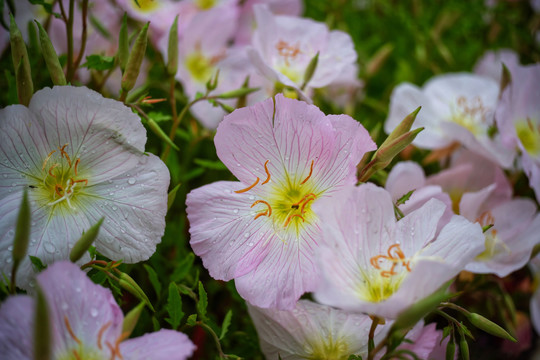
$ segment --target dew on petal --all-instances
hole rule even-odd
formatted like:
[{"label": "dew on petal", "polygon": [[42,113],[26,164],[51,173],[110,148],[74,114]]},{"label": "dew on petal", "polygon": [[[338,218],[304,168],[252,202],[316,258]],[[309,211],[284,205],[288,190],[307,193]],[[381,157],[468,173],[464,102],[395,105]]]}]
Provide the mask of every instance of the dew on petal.
[{"label": "dew on petal", "polygon": [[44,242],[44,247],[45,251],[52,254],[53,253],[57,250],[56,249],[55,245],[50,242]]},{"label": "dew on petal", "polygon": [[135,184],[136,180],[133,178],[131,178],[127,180],[128,184],[132,185]]}]

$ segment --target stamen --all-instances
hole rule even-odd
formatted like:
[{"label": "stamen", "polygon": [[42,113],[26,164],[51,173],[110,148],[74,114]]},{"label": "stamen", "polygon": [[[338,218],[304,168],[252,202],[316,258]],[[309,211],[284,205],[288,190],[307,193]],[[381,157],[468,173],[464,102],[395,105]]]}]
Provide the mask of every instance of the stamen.
[{"label": "stamen", "polygon": [[313,170],[314,160],[311,161],[310,170],[308,176],[299,184],[302,185],[311,177]]},{"label": "stamen", "polygon": [[68,163],[69,167],[73,166],[72,165],[71,160],[69,156],[65,150],[64,150],[68,145],[68,143],[66,143],[59,149],[61,153],[62,157],[65,157]]},{"label": "stamen", "polygon": [[294,208],[298,208],[302,202],[304,202],[308,197],[312,197],[316,198],[316,195],[312,193],[308,193],[308,194],[304,196],[301,200],[296,203],[291,204],[291,207]]},{"label": "stamen", "polygon": [[110,321],[101,327],[98,333],[97,345],[100,350],[102,349],[102,345],[101,343],[102,337],[105,331],[111,326],[112,322]]},{"label": "stamen", "polygon": [[77,351],[74,349],[73,348],[72,352],[76,360],[81,360],[81,358]]},{"label": "stamen", "polygon": [[243,193],[248,191],[255,187],[258,183],[260,179],[257,177],[255,182],[250,186],[244,189],[236,191],[233,192],[237,193]]},{"label": "stamen", "polygon": [[77,159],[74,165],[74,172],[77,177],[78,174],[78,165],[80,162],[80,158],[77,158]]},{"label": "stamen", "polygon": [[261,203],[265,204],[268,208],[267,212],[269,217],[272,213],[272,209],[271,205],[267,202],[263,200],[257,200],[251,205],[251,209],[252,208],[256,205],[260,203]]},{"label": "stamen", "polygon": [[48,172],[50,176],[56,178],[56,177],[53,173],[52,175],[52,170],[60,165],[57,163],[56,163],[50,167]]},{"label": "stamen", "polygon": [[487,211],[483,213],[475,220],[481,225],[484,226],[490,225],[493,225],[495,220],[491,212],[489,211]]},{"label": "stamen", "polygon": [[119,347],[121,342],[127,338],[129,337],[129,332],[124,332],[117,338],[114,349],[115,352],[120,359],[123,359],[123,356],[121,355]]},{"label": "stamen", "polygon": [[46,165],[50,158],[51,158],[52,154],[56,152],[56,150],[52,150],[47,156],[44,161],[42,167],[42,172],[45,169]]},{"label": "stamen", "polygon": [[107,341],[106,344],[106,345],[109,349],[111,352],[111,356],[110,360],[114,360],[117,355],[115,349],[111,343]]},{"label": "stamen", "polygon": [[263,185],[269,182],[271,178],[271,175],[268,169],[267,164],[269,163],[269,159],[268,161],[267,159],[264,165],[264,168],[267,175],[267,179],[263,182],[260,184]]},{"label": "stamen", "polygon": [[306,199],[304,203],[302,205],[300,210],[301,214],[304,214],[305,212],[305,207],[310,201],[314,201],[316,198],[316,196],[312,194],[311,194],[312,196]]},{"label": "stamen", "polygon": [[55,192],[59,197],[63,197],[64,195],[60,192],[64,192],[64,190],[62,186],[58,184],[55,184]]},{"label": "stamen", "polygon": [[[379,255],[375,256],[370,259],[370,263],[374,268],[378,270],[382,270],[381,273],[380,273],[382,277],[389,277],[397,274],[395,271],[395,267],[399,264],[406,268],[407,271],[411,272],[410,261],[406,260],[405,254],[403,252],[400,247],[400,244],[393,244],[388,248],[387,252],[388,256],[384,255]],[[392,263],[390,270],[383,270],[381,268],[379,262],[380,259],[384,259]]]},{"label": "stamen", "polygon": [[285,227],[286,229],[294,217],[298,217],[303,221],[301,222],[305,222],[305,220],[301,215],[297,214],[291,214],[287,219],[284,225],[284,229]]},{"label": "stamen", "polygon": [[265,210],[264,212],[258,214],[254,217],[254,221],[255,220],[260,217],[263,216],[270,216],[269,212],[267,211],[269,210]]},{"label": "stamen", "polygon": [[80,183],[84,183],[85,186],[89,185],[88,184],[88,180],[86,179],[74,180],[72,177],[71,180],[73,184]]},{"label": "stamen", "polygon": [[81,342],[74,333],[72,329],[68,319],[67,316],[64,316],[64,322],[66,326],[68,332],[73,339],[74,340],[80,345],[81,345]]}]

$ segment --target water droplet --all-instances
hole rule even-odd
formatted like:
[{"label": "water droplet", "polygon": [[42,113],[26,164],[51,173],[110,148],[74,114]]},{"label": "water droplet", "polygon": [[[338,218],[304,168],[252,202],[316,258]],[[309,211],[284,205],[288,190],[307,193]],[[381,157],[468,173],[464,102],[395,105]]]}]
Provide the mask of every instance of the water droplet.
[{"label": "water droplet", "polygon": [[233,212],[235,214],[236,214],[240,211],[238,209],[234,209]]},{"label": "water droplet", "polygon": [[29,283],[29,286],[33,288],[33,286],[34,288],[36,284],[35,280],[31,280]]},{"label": "water droplet", "polygon": [[95,316],[96,318],[98,314],[98,310],[96,308],[92,308],[90,311],[91,316],[95,318]]},{"label": "water droplet", "polygon": [[242,165],[239,163],[237,163],[237,166],[240,167]]},{"label": "water droplet", "polygon": [[136,180],[133,178],[131,178],[127,180],[128,184],[132,185],[135,184]]},{"label": "water droplet", "polygon": [[82,290],[80,287],[76,287],[75,290],[78,294],[79,293],[83,291]]},{"label": "water droplet", "polygon": [[126,232],[124,228],[120,228],[121,232],[124,233]]},{"label": "water droplet", "polygon": [[8,251],[13,251],[13,246],[9,245],[11,246],[8,246],[8,249],[7,247]]},{"label": "water droplet", "polygon": [[62,302],[61,307],[62,310],[66,311],[69,307],[67,303],[66,302]]},{"label": "water droplet", "polygon": [[251,235],[250,232],[246,232],[245,234],[244,232],[244,237],[247,238]]},{"label": "water droplet", "polygon": [[53,253],[57,250],[56,249],[55,245],[50,242],[44,242],[44,248],[47,252],[52,254]]},{"label": "water droplet", "polygon": [[6,260],[7,265],[8,264],[11,264],[12,260],[11,256],[10,258],[9,256]]},{"label": "water droplet", "polygon": [[7,178],[7,174],[3,174],[3,177],[6,178]]},{"label": "water droplet", "polygon": [[247,244],[249,245],[247,246],[251,247],[255,244],[252,242],[251,242]]},{"label": "water droplet", "polygon": [[114,196],[115,193],[114,192],[110,192],[109,194],[110,196]]},{"label": "water droplet", "polygon": [[117,206],[112,206],[112,210],[115,211],[118,209]]},{"label": "water droplet", "polygon": [[254,200],[255,198],[255,196],[251,195],[249,197],[250,200]]}]

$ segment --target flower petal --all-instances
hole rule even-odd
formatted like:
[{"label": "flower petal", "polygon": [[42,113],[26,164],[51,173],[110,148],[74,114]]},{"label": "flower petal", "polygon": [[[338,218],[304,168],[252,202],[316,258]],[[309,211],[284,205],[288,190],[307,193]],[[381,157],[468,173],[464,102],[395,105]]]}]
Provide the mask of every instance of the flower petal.
[{"label": "flower petal", "polygon": [[34,359],[33,351],[34,347],[33,342],[34,314],[35,302],[30,296],[22,295],[15,295],[7,298],[0,307],[0,353],[4,360],[29,360]]},{"label": "flower petal", "polygon": [[126,360],[142,360],[146,359],[161,360],[184,360],[189,358],[195,349],[194,345],[185,334],[180,332],[166,329],[161,329],[160,331],[148,334],[135,338],[124,341],[120,344],[120,351]]},{"label": "flower petal", "polygon": [[167,190],[170,178],[169,171],[163,162],[153,154],[139,157],[137,164],[124,173],[108,180],[86,188],[84,197],[81,201],[81,210],[87,217],[90,224],[95,224],[101,217],[105,216],[105,220],[101,228],[95,243],[96,248],[104,255],[115,260],[123,259],[126,263],[132,263],[148,259],[155,251],[156,245],[160,242],[164,232],[167,203]]},{"label": "flower petal", "polygon": [[[85,345],[96,350],[101,346],[103,355],[109,357],[110,351],[105,345],[107,341],[114,346],[116,340],[120,335],[122,330],[123,314],[114,299],[110,290],[94,283],[74,264],[66,261],[53,264],[37,276],[37,280],[45,295],[49,308],[49,313],[54,330],[54,350],[57,357],[78,346],[73,335]],[[66,324],[72,329],[72,335],[69,330]],[[100,336],[101,329],[101,342],[99,342]]]}]

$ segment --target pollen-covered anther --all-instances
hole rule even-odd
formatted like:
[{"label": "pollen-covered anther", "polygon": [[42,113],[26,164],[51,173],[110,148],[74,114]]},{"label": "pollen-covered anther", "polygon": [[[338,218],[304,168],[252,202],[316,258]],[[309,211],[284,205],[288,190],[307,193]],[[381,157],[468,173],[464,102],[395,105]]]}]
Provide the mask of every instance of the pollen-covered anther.
[{"label": "pollen-covered anther", "polygon": [[263,200],[257,200],[251,205],[251,209],[252,208],[258,204],[260,204],[261,203],[266,205],[267,207],[267,209],[265,211],[258,214],[254,217],[254,220],[262,216],[266,216],[270,217],[272,213],[272,209],[271,205],[267,202]]},{"label": "pollen-covered anther", "polygon": [[60,165],[57,163],[56,163],[54,164],[49,168],[48,173],[50,176],[56,178],[56,174],[55,176],[52,172],[53,168],[54,169]]},{"label": "pollen-covered anther", "polygon": [[264,168],[267,175],[267,179],[263,182],[260,184],[263,185],[269,182],[271,178],[271,175],[269,171],[267,166],[269,162],[269,160],[266,160],[265,165],[264,163]]},{"label": "pollen-covered anther", "polygon": [[317,197],[313,194],[307,194],[312,196],[307,197],[303,203],[302,204],[300,210],[301,214],[304,214],[306,210],[305,209],[306,205],[311,201],[314,201],[316,198]]},{"label": "pollen-covered anther", "polygon": [[[401,249],[399,244],[393,244],[388,248],[387,255],[378,255],[371,258],[370,261],[371,265],[376,269],[381,271],[381,277],[390,277],[397,274],[395,270],[396,266],[400,264],[405,267],[408,272],[411,272],[410,263],[406,258],[405,255]],[[383,259],[392,264],[390,270],[383,270],[381,267],[380,260]]]},{"label": "pollen-covered anther", "polygon": [[58,184],[55,184],[55,192],[59,197],[63,197],[64,190],[62,186]]},{"label": "pollen-covered anther", "polygon": [[299,184],[302,185],[308,181],[308,180],[312,175],[313,170],[314,160],[311,161],[310,170],[308,176]]},{"label": "pollen-covered anther", "polygon": [[112,322],[110,321],[109,321],[101,327],[98,333],[97,340],[97,345],[100,350],[102,349],[102,338],[105,331],[111,326]]},{"label": "pollen-covered anther", "polygon": [[290,223],[294,217],[298,217],[303,221],[301,222],[305,222],[305,219],[299,214],[292,214],[288,216],[284,225],[284,228],[287,228]]},{"label": "pollen-covered anther", "polygon": [[483,213],[475,220],[482,226],[493,225],[495,221],[495,220],[491,212],[489,211],[487,211]]},{"label": "pollen-covered anther", "polygon": [[59,149],[62,157],[66,157],[65,158],[68,163],[69,167],[73,166],[70,158],[66,151],[64,149],[70,144],[66,143],[60,148]]},{"label": "pollen-covered anther", "polygon": [[78,174],[78,165],[80,162],[80,158],[77,158],[76,162],[75,160],[74,168],[74,172],[77,177]]},{"label": "pollen-covered anther", "polygon": [[44,161],[42,167],[42,172],[44,169],[45,171],[46,165],[50,159],[54,152],[55,154],[56,150],[52,150],[47,156]]},{"label": "pollen-covered anther", "polygon": [[72,184],[79,183],[84,183],[85,186],[88,185],[88,181],[87,179],[83,179],[75,180],[73,178],[69,179],[71,180]]},{"label": "pollen-covered anther", "polygon": [[76,343],[77,341],[77,344],[81,345],[81,341],[77,337],[73,331],[73,330],[67,317],[68,316],[64,316],[64,323],[69,334]]},{"label": "pollen-covered anther", "polygon": [[296,44],[296,46],[292,46],[288,43],[286,41],[280,40],[275,46],[278,51],[279,55],[283,57],[287,65],[290,65],[289,62],[292,59],[296,58],[297,55],[301,53],[301,51],[298,47]]},{"label": "pollen-covered anther", "polygon": [[248,187],[247,188],[235,191],[233,192],[238,193],[243,193],[248,191],[255,187],[259,182],[261,180],[257,177],[255,182],[251,185]]}]

